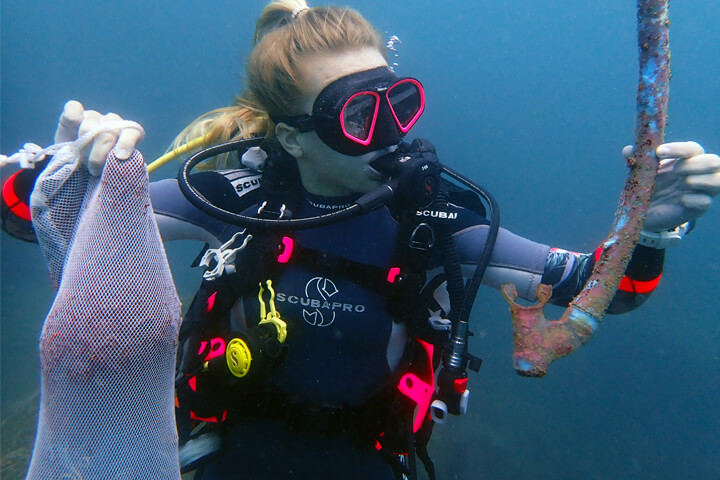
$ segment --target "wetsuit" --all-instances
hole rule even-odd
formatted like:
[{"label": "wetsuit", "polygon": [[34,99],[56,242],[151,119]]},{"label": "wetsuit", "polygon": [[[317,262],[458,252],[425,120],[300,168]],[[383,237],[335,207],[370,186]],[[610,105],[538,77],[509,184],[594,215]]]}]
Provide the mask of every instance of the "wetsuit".
[{"label": "wetsuit", "polygon": [[[376,285],[356,281],[347,266],[361,265],[371,272],[387,272],[394,264],[400,224],[386,207],[333,225],[293,233],[293,241],[301,251],[326,252],[334,265],[290,260],[273,278],[277,307],[288,326],[287,353],[280,365],[270,371],[264,381],[273,390],[302,405],[304,411],[313,409],[333,411],[361,406],[387,386],[402,365],[409,342],[408,325],[395,321],[386,304],[387,299]],[[359,443],[353,434],[343,431],[326,432],[326,425],[287,428],[287,418],[282,413],[223,424],[223,452],[205,465],[204,478],[393,478],[392,473],[371,444]],[[497,287],[504,283],[514,282],[521,298],[534,301],[536,287],[540,282],[553,285],[553,303],[565,304],[582,288],[594,266],[594,254],[575,253],[532,242],[501,228],[483,283]],[[163,180],[150,185],[154,210],[164,240],[189,238],[203,240],[214,248],[229,240],[240,228],[212,219],[191,206],[179,191],[175,180]],[[247,170],[198,173],[197,186],[212,202],[229,210],[248,212],[257,210],[259,175]],[[610,312],[624,312],[642,304],[657,283],[662,270],[664,251],[638,246]],[[464,276],[471,277],[489,229],[484,218],[462,207],[452,225]],[[449,306],[441,260],[436,254],[427,259],[426,278],[420,296],[427,318],[444,319]],[[230,328],[241,329],[259,322],[257,290],[240,294],[226,316]],[[323,198],[304,192],[294,218],[310,217],[346,206],[357,197]],[[8,226],[17,220],[13,209],[3,209],[3,228],[12,233]],[[214,288],[206,281],[203,302]],[[194,306],[201,311],[206,305]]]}]

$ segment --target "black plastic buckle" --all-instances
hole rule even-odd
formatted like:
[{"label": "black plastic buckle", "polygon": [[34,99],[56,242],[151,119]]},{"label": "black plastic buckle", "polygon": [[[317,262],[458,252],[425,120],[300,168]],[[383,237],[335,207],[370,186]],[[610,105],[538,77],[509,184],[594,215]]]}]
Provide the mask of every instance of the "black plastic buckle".
[{"label": "black plastic buckle", "polygon": [[411,234],[409,240],[409,247],[414,249],[423,250],[430,250],[435,244],[435,233],[433,228],[428,223],[420,223],[415,228]]}]

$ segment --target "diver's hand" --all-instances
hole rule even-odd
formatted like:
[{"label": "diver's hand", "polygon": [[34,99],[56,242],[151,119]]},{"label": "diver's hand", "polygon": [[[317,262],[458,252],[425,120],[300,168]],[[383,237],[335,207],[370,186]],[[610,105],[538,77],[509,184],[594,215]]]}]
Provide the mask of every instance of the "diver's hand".
[{"label": "diver's hand", "polygon": [[[122,129],[112,130],[98,134],[86,147],[81,150],[79,161],[86,166],[91,174],[97,176],[101,174],[108,154],[114,147],[117,160],[125,160],[129,158],[137,145],[144,137],[144,133],[136,128],[124,128]],[[58,126],[55,136],[55,143],[73,141],[104,123],[123,119],[118,115],[113,113],[103,115],[93,110],[85,110],[80,102],[72,100],[65,104],[64,109],[59,120]]]},{"label": "diver's hand", "polygon": [[[654,191],[643,230],[647,232],[660,232],[670,230],[703,215],[710,208],[714,196],[720,193],[720,156],[713,154],[707,154],[701,145],[695,142],[674,142],[660,145],[656,150],[660,163]],[[626,146],[623,150],[623,157],[628,158],[632,153],[633,146]]]}]

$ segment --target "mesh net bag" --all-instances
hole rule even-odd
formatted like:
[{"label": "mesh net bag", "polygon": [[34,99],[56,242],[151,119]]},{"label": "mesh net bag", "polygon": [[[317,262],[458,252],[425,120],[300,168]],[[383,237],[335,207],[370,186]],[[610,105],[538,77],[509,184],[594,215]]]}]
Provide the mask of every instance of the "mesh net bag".
[{"label": "mesh net bag", "polygon": [[57,296],[44,324],[40,340],[42,383],[38,426],[28,479],[180,479],[174,412],[174,375],[175,355],[180,318],[180,305],[150,204],[147,174],[142,156],[136,150],[128,161],[117,161],[111,151],[100,180],[91,177],[85,168],[77,164],[77,152],[81,145],[60,149],[38,181],[31,202],[34,223],[53,281],[59,285]]}]

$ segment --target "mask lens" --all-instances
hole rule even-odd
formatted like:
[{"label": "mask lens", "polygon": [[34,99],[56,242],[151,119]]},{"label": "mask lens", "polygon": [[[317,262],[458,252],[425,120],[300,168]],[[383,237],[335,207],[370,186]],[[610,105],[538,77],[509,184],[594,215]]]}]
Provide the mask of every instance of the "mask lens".
[{"label": "mask lens", "polygon": [[394,116],[403,133],[407,132],[417,120],[421,114],[424,108],[424,93],[420,84],[416,81],[412,79],[405,79],[397,83],[390,88],[387,93],[387,97]]},{"label": "mask lens", "polygon": [[343,131],[346,137],[359,143],[366,145],[370,143],[375,126],[379,104],[379,95],[374,92],[362,92],[352,96],[345,104],[341,114],[341,120]]}]

